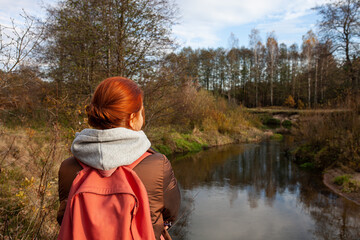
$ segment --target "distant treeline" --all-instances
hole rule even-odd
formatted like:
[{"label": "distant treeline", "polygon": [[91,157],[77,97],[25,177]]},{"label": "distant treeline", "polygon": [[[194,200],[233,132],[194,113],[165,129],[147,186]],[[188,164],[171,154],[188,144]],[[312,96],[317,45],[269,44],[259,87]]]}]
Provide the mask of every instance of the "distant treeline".
[{"label": "distant treeline", "polygon": [[289,46],[283,43],[279,44],[272,32],[263,44],[259,39],[257,30],[253,30],[250,36],[250,41],[257,44],[250,47],[232,47],[231,49],[217,48],[200,49],[184,48],[181,51],[167,55],[167,63],[170,69],[182,68],[181,77],[192,81],[200,87],[221,95],[249,107],[283,105],[290,95],[297,102],[303,103],[308,107],[315,107],[328,104],[347,93],[349,89],[354,90],[358,88],[360,76],[360,59],[358,55],[353,55],[351,59],[353,70],[352,76],[349,76],[349,70],[341,57],[333,53],[331,42],[320,42],[311,30],[303,37],[303,43],[301,47],[296,44]]}]

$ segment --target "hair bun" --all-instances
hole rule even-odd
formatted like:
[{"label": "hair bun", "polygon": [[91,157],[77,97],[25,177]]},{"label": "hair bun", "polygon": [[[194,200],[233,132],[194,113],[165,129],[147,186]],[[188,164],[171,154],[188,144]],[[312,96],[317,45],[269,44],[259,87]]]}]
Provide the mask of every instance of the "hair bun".
[{"label": "hair bun", "polygon": [[103,124],[101,125],[107,125],[109,124],[109,120],[106,116],[106,110],[103,109],[105,108],[99,107],[97,106],[92,103],[88,106],[87,106],[86,110],[88,117],[88,121],[90,125],[95,127],[99,127],[104,128],[100,126],[96,126],[99,125],[96,123],[102,122]]},{"label": "hair bun", "polygon": [[92,98],[91,103],[86,109],[88,117],[88,122],[90,126],[99,129],[105,129],[117,127],[128,127],[130,115],[138,112],[141,110],[143,97],[142,92],[138,85],[132,80],[120,77],[114,77],[103,80],[98,86]]}]

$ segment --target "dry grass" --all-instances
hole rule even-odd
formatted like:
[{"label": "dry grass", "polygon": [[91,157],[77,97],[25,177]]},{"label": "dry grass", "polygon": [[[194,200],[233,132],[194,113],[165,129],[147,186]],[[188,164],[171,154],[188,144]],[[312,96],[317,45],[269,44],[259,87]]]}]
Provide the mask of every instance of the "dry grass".
[{"label": "dry grass", "polygon": [[60,161],[66,156],[66,146],[60,140],[60,131],[56,124],[47,132],[38,132],[32,129],[22,129],[10,130],[5,128],[1,128],[0,157],[0,185],[2,190],[0,194],[0,239],[55,239],[58,232],[58,228],[56,220],[56,213],[58,206],[57,181],[57,171]]}]

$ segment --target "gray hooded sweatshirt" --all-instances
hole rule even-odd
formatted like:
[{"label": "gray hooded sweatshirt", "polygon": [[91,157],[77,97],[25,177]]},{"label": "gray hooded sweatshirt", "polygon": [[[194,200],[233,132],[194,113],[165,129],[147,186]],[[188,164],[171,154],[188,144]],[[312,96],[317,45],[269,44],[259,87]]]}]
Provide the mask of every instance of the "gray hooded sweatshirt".
[{"label": "gray hooded sweatshirt", "polygon": [[83,129],[80,133],[76,133],[75,138],[72,144],[71,151],[75,157],[83,163],[96,169],[103,170],[110,170],[122,166],[131,164],[140,157],[150,148],[151,144],[147,137],[143,131],[136,131],[121,127],[119,128],[115,128],[103,130],[91,129]]}]

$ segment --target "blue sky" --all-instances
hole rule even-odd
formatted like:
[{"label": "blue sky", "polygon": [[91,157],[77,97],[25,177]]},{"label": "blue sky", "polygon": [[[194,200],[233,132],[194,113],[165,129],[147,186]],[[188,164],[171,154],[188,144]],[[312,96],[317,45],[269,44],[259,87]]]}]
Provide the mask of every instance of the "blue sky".
[{"label": "blue sky", "polygon": [[[311,29],[315,30],[318,17],[311,8],[326,2],[328,0],[229,0],[173,0],[178,4],[180,16],[179,23],[173,27],[173,32],[178,42],[182,46],[190,46],[194,48],[204,48],[229,47],[228,40],[232,31],[239,40],[239,46],[248,46],[248,37],[252,28],[256,28],[260,30],[262,40],[265,41],[267,33],[274,31],[278,39],[279,43],[285,43],[289,46],[293,43],[301,44],[301,38],[307,31]],[[0,24],[4,25],[9,24],[10,17],[17,19],[17,17],[22,9],[33,15],[40,17],[44,17],[45,13],[41,6],[49,4],[55,4],[56,0],[0,0]]]}]

